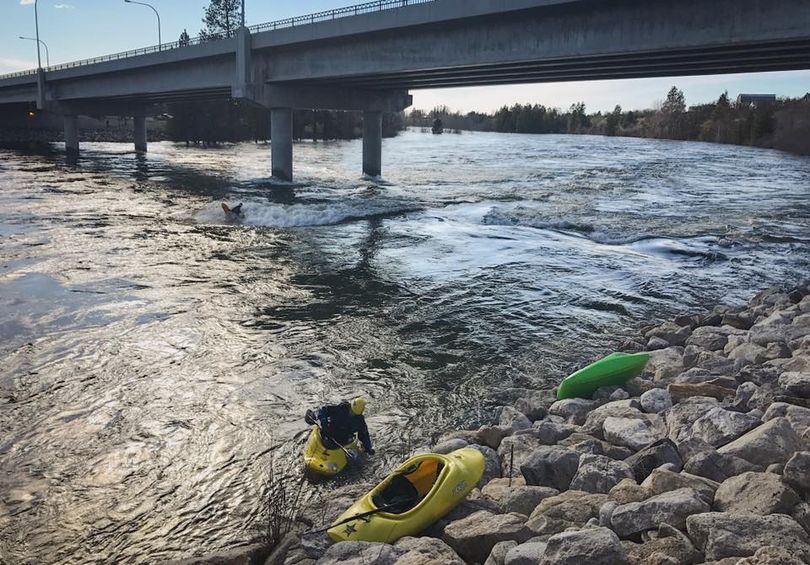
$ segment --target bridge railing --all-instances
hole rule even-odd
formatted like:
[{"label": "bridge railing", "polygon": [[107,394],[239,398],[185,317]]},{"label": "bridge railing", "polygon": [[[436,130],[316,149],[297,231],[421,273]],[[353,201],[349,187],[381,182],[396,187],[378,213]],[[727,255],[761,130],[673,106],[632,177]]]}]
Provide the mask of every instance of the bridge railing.
[{"label": "bridge railing", "polygon": [[[254,33],[306,25],[376,12],[400,8],[411,5],[430,3],[437,0],[376,0],[361,4],[325,11],[249,26],[249,30]],[[231,38],[216,34],[212,35],[202,34],[189,40],[171,42],[80,60],[50,66],[42,70],[49,72],[122,59],[181,48],[188,46]],[[0,80],[26,76],[36,75],[36,68],[7,74],[0,75]]]}]

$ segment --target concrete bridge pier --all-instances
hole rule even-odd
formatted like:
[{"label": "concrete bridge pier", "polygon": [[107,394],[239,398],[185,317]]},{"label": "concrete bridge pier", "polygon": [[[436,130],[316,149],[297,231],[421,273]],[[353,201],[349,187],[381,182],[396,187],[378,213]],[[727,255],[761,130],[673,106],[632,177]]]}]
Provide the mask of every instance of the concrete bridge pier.
[{"label": "concrete bridge pier", "polygon": [[363,111],[363,159],[362,163],[363,173],[372,177],[377,177],[381,175],[382,148],[382,112],[378,111]]},{"label": "concrete bridge pier", "polygon": [[76,115],[64,115],[64,137],[66,149],[66,153],[69,159],[74,159],[78,157],[79,153],[79,141],[77,117]]},{"label": "concrete bridge pier", "polygon": [[291,108],[271,108],[271,148],[272,176],[281,180],[288,181],[292,181],[293,175],[293,112]]},{"label": "concrete bridge pier", "polygon": [[146,117],[143,115],[136,115],[133,117],[134,127],[134,141],[135,151],[138,153],[147,153],[147,138]]}]

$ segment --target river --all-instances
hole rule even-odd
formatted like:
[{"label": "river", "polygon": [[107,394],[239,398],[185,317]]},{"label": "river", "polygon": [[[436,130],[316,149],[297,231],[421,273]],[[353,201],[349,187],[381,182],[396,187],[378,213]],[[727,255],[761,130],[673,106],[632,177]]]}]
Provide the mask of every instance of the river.
[{"label": "river", "polygon": [[[384,182],[360,178],[361,141],[295,144],[295,185],[271,182],[268,145],[243,144],[210,149],[155,142],[145,158],[121,144],[85,144],[78,166],[68,166],[61,154],[0,153],[0,563],[147,563],[225,549],[246,541],[263,519],[262,487],[271,467],[289,471],[299,465],[305,408],[362,394],[368,398],[369,425],[379,453],[362,473],[370,479],[447,428],[476,428],[515,387],[551,387],[568,372],[613,349],[642,325],[723,302],[737,304],[768,285],[797,282],[810,274],[810,159],[762,149],[694,143],[582,136],[475,134],[433,136],[413,129],[383,143]],[[219,205],[244,201],[245,222],[227,223]],[[311,486],[311,496],[327,496],[328,485]]]}]

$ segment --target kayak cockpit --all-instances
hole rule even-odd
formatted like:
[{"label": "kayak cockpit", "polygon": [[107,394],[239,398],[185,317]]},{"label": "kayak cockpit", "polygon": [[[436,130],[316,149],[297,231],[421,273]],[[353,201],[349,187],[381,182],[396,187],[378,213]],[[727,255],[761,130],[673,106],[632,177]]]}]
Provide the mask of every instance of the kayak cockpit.
[{"label": "kayak cockpit", "polygon": [[381,484],[371,493],[371,499],[374,506],[379,509],[384,507],[386,513],[395,514],[403,514],[417,507],[441,481],[445,468],[444,461],[427,456],[394,474]]}]

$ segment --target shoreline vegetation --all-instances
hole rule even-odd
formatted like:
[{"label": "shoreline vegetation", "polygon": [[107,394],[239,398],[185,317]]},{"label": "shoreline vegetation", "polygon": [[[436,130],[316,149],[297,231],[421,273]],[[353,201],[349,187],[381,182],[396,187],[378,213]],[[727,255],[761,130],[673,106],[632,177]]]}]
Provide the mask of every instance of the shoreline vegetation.
[{"label": "shoreline vegetation", "polygon": [[572,104],[567,111],[536,104],[505,106],[493,114],[474,112],[464,114],[453,112],[444,105],[427,112],[415,108],[406,117],[407,126],[429,129],[436,119],[440,119],[445,129],[507,133],[558,134],[583,134],[708,142],[771,148],[802,155],[810,155],[810,94],[798,99],[785,98],[751,103],[731,100],[725,91],[716,102],[687,107],[683,93],[676,87],[672,87],[664,101],[653,109],[637,111],[625,111],[617,105],[612,112],[587,113],[585,103]]},{"label": "shoreline vegetation", "polygon": [[464,502],[417,537],[404,538],[391,545],[361,542],[330,543],[324,534],[307,534],[326,525],[372,486],[368,483],[339,486],[327,500],[310,500],[295,508],[281,508],[276,500],[270,524],[286,519],[285,536],[267,536],[274,541],[197,560],[193,563],[253,563],[298,565],[352,563],[408,564],[421,563],[508,565],[541,564],[689,565],[694,564],[731,565],[802,564],[810,560],[810,281],[796,287],[764,289],[743,307],[721,306],[642,328],[638,336],[620,345],[622,352],[649,351],[651,358],[643,374],[620,386],[600,388],[590,398],[556,399],[556,388],[519,390],[513,403],[500,408],[497,420],[476,430],[448,430],[433,447],[416,450],[448,453],[465,446],[480,450],[487,462],[483,478]]}]

